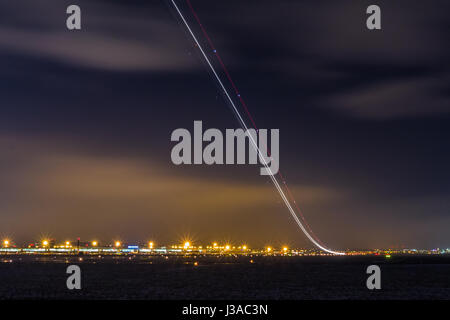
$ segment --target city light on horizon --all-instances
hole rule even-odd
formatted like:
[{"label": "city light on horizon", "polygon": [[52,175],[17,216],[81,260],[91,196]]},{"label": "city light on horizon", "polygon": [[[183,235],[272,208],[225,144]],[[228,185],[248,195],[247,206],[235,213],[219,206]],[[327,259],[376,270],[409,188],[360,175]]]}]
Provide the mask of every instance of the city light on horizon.
[{"label": "city light on horizon", "polygon": [[[120,254],[130,252],[137,253],[162,254],[172,252],[180,252],[180,248],[186,254],[236,254],[254,254],[288,256],[311,255],[328,255],[329,253],[310,248],[292,248],[287,245],[274,246],[268,245],[261,247],[252,247],[246,242],[239,242],[242,244],[236,246],[229,242],[212,242],[208,245],[202,245],[202,243],[193,243],[191,239],[187,238],[180,244],[176,242],[166,244],[157,242],[154,239],[145,241],[132,241],[134,242],[114,240],[111,242],[101,242],[96,239],[86,242],[78,240],[79,244],[75,247],[73,241],[64,239],[62,241],[48,237],[43,237],[38,243],[29,242],[25,242],[26,244],[17,245],[12,242],[10,238],[3,238],[1,241],[0,250],[7,252],[23,252],[27,250],[36,248],[37,252],[41,251],[46,253],[66,251],[72,253],[76,253],[81,251],[106,252],[111,248],[115,249],[113,252]],[[387,259],[395,254],[439,254],[450,253],[450,248],[445,249],[415,249],[413,248],[407,249],[403,246],[399,248],[357,249],[346,249],[345,255],[365,255],[370,254],[386,256]]]},{"label": "city light on horizon", "polygon": [[[82,243],[74,249],[72,241],[63,241],[58,245],[54,243],[59,241],[57,240],[46,238],[40,240],[40,245],[27,242],[27,245],[21,246],[12,245],[12,240],[3,238],[1,242],[0,250],[4,250],[4,252],[22,254],[26,253],[41,252],[44,254],[55,254],[59,252],[75,253],[84,252],[111,254],[127,254],[131,252],[135,254],[181,254],[180,251],[184,254],[227,255],[245,255],[249,254],[273,256],[297,256],[320,255],[334,255],[316,249],[306,248],[291,248],[286,245],[278,247],[266,246],[262,247],[250,248],[248,244],[243,243],[239,246],[234,246],[230,243],[221,244],[214,242],[208,246],[204,246],[200,244],[195,245],[189,240],[185,240],[182,244],[172,245],[156,245],[156,241],[140,242],[123,242],[116,240],[111,243],[100,246],[100,242],[96,240]],[[349,249],[345,251],[345,255],[383,255],[388,259],[398,254],[450,254],[450,248],[444,249],[411,249],[400,248],[396,249],[390,248],[388,249],[361,249],[355,250]],[[112,246],[115,250],[110,250]]]}]

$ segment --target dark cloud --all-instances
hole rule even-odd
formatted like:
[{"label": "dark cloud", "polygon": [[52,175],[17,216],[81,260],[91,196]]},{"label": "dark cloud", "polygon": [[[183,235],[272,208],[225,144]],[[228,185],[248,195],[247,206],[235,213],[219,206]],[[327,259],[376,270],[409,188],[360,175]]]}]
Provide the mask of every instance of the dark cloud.
[{"label": "dark cloud", "polygon": [[[378,1],[382,11],[382,30],[373,32],[366,29],[366,8],[372,3],[367,1],[306,1],[302,2],[280,1],[275,9],[270,2],[262,1],[256,6],[233,1],[220,4],[216,10],[216,4],[198,4],[216,40],[223,48],[225,56],[232,66],[261,76],[275,87],[282,83],[289,88],[289,94],[293,96],[299,92],[305,99],[304,104],[313,104],[321,108],[330,108],[348,115],[371,118],[414,116],[418,114],[439,114],[448,112],[448,93],[449,49],[446,41],[449,25],[446,12],[440,9],[446,6],[446,1],[438,1],[433,5],[425,6],[418,1],[402,2]],[[379,89],[380,94],[369,94]]]},{"label": "dark cloud", "polygon": [[431,79],[424,77],[417,79],[412,79],[400,80],[389,82],[387,81],[347,92],[339,93],[326,99],[323,103],[353,115],[370,118],[395,118],[409,116],[414,117],[424,115],[429,115],[446,113],[450,112],[450,96],[443,93],[447,90],[449,81],[443,77],[437,76]]},{"label": "dark cloud", "polygon": [[[9,16],[7,20],[3,20],[0,29],[0,46],[2,50],[15,52],[15,54],[46,58],[76,66],[117,71],[166,71],[188,69],[195,66],[186,55],[179,54],[183,49],[175,39],[179,38],[179,29],[165,17],[158,16],[162,8],[155,6],[149,6],[146,11],[138,7],[98,1],[93,3],[86,2],[82,3],[82,15],[84,28],[78,32],[68,32],[65,28],[65,9],[68,5],[68,1],[56,2],[51,0],[31,1],[18,1],[13,5],[3,3],[1,7],[2,15]],[[30,22],[23,24],[24,17],[28,17]],[[21,8],[19,13],[16,8]]]}]

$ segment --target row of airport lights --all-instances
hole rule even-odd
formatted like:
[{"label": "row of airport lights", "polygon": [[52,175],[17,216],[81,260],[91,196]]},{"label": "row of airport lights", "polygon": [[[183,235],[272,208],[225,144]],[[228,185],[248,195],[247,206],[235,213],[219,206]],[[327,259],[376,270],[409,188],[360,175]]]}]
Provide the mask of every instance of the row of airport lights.
[{"label": "row of airport lights", "polygon": [[[4,240],[3,241],[3,247],[6,248],[10,247],[11,242],[7,239],[6,239]],[[42,242],[41,243],[43,247],[48,247],[50,243],[50,241],[48,240],[42,240]],[[115,241],[114,244],[114,246],[118,248],[122,245],[120,241]],[[92,241],[91,243],[92,247],[97,247],[98,245],[98,241]],[[67,247],[71,246],[71,242],[66,240],[65,245]],[[151,248],[151,250],[154,246],[154,244],[153,242],[149,242],[149,248]]]},{"label": "row of airport lights", "polygon": [[[11,244],[11,242],[9,239],[5,239],[2,243],[4,248],[9,248]],[[42,240],[41,243],[43,247],[47,247],[50,245],[50,241],[48,240]],[[114,246],[118,248],[122,245],[120,241],[115,241],[114,244]],[[91,244],[92,247],[97,247],[98,245],[98,241],[92,241]],[[70,241],[66,241],[65,244],[66,247],[70,247],[72,243]],[[152,248],[153,248],[154,245],[153,242],[149,242],[149,247]]]},{"label": "row of airport lights", "polygon": [[[6,239],[3,242],[3,246],[4,248],[8,248],[11,244],[10,240]],[[184,249],[187,250],[192,247],[191,243],[188,241],[186,241],[183,246]],[[41,245],[45,248],[49,246],[50,242],[49,240],[43,240]],[[115,241],[114,243],[114,247],[118,248],[122,245],[120,241]],[[225,251],[230,251],[231,249],[231,245],[227,244],[224,247]],[[98,245],[98,241],[92,241],[91,243],[92,247],[97,247]],[[150,249],[154,249],[154,242],[150,241],[148,245]],[[270,254],[273,250],[272,247],[266,247],[266,251]],[[247,245],[242,245],[241,247],[243,251],[247,251],[248,249]],[[286,246],[282,248],[283,253],[287,253],[288,249]],[[66,247],[70,247],[71,243],[70,241],[66,241],[65,244]],[[213,243],[213,248],[220,248],[216,242]]]},{"label": "row of airport lights", "polygon": [[[184,243],[184,249],[186,250],[192,247],[191,246],[191,245],[189,241],[188,241]],[[223,247],[222,248],[226,250],[224,251],[229,251],[232,249],[231,245],[227,244]],[[273,248],[269,246],[270,247],[266,247],[265,250],[268,254],[269,253],[273,252]],[[243,251],[247,251],[248,250],[248,246],[244,244],[240,247]],[[219,247],[218,243],[214,242],[213,244],[213,248],[215,249],[219,249],[222,247]],[[287,246],[283,246],[282,249],[283,253],[287,253],[288,251],[289,250]]]}]

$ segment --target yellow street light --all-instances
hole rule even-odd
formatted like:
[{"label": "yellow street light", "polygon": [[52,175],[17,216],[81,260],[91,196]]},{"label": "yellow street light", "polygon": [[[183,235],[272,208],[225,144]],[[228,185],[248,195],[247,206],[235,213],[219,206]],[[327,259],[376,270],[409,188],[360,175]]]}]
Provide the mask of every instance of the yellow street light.
[{"label": "yellow street light", "polygon": [[245,245],[243,245],[242,248],[243,250],[247,250],[247,246]]},{"label": "yellow street light", "polygon": [[149,242],[149,247],[151,250],[154,246],[154,243],[153,242]]},{"label": "yellow street light", "polygon": [[120,241],[116,241],[115,244],[116,247],[120,247],[121,245]]},{"label": "yellow street light", "polygon": [[98,243],[97,241],[93,241],[92,244],[93,247],[95,247],[99,244]]},{"label": "yellow street light", "polygon": [[8,241],[7,239],[3,241],[4,246],[7,247],[8,247],[10,242],[9,243],[9,239]]},{"label": "yellow street light", "polygon": [[226,251],[230,250],[230,245],[226,245],[225,248],[225,250],[228,250]]},{"label": "yellow street light", "polygon": [[272,250],[272,248],[271,247],[267,247],[267,252],[271,252]]},{"label": "yellow street light", "polygon": [[184,244],[184,248],[186,249],[190,247],[191,245],[189,241],[186,241]]},{"label": "yellow street light", "polygon": [[49,245],[49,241],[48,240],[44,240],[42,243],[44,247],[48,246]]}]

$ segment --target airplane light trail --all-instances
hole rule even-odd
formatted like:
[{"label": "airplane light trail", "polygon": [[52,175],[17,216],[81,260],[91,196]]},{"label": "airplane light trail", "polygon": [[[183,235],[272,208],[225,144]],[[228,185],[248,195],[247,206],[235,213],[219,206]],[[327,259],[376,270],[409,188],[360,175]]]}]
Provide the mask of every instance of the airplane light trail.
[{"label": "airplane light trail", "polygon": [[[261,160],[261,162],[269,173],[269,176],[288,209],[292,217],[303,232],[314,245],[326,252],[338,255],[345,255],[345,253],[332,250],[327,248],[316,241],[305,228],[299,219],[282,189],[277,179],[273,174],[258,146],[251,135],[249,135],[249,140],[257,152]],[[210,61],[189,25],[174,0],[171,1],[174,7],[200,51],[219,84],[224,93],[231,105],[234,112],[244,131],[248,131],[248,127],[239,112],[234,102]]]},{"label": "airplane light trail", "polygon": [[[190,0],[186,0],[186,4],[187,3],[203,34],[222,68],[234,91],[254,128],[257,132],[259,131],[253,118],[247,106],[247,105],[239,91],[226,67],[220,55],[216,49],[206,30],[200,20],[192,5]],[[280,169],[278,173],[286,189],[290,201],[294,203],[298,213],[304,224],[311,234],[320,244],[324,246],[320,240],[314,233],[312,229],[307,222],[306,218],[304,217],[300,208],[291,192],[289,187]],[[270,156],[270,152],[271,151],[267,150],[268,155]]]}]

